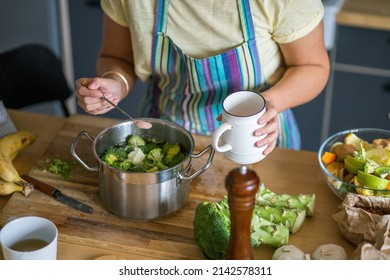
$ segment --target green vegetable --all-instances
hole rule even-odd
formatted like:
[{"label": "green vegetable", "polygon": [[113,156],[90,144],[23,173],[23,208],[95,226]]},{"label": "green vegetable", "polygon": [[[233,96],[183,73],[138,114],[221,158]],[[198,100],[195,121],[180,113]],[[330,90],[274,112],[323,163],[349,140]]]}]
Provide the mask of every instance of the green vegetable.
[{"label": "green vegetable", "polygon": [[154,149],[158,148],[162,148],[160,147],[162,146],[154,142],[147,142],[145,146],[143,147],[142,148],[145,154],[147,154]]},{"label": "green vegetable", "polygon": [[[252,246],[257,246],[263,244],[270,245],[274,247],[278,247],[288,243],[289,233],[288,227],[281,223],[269,221],[264,217],[270,217],[276,208],[268,207],[268,211],[263,211],[262,206],[255,204],[251,222],[251,242]],[[229,221],[229,238],[230,236],[230,214],[228,202],[228,198],[225,196],[218,204],[224,209],[223,213],[227,213]],[[269,214],[264,212],[272,212]]]},{"label": "green vegetable", "polygon": [[116,162],[125,160],[127,157],[127,153],[125,147],[119,146],[112,146],[110,147],[109,147],[102,158],[102,160],[108,164],[108,165],[112,165]]},{"label": "green vegetable", "polygon": [[121,161],[114,162],[112,166],[118,169],[123,170],[131,170],[129,169],[134,168],[134,164],[131,163],[130,160],[126,160],[128,159]]},{"label": "green vegetable", "polygon": [[195,213],[195,218],[193,222],[195,242],[200,246],[205,256],[211,259],[224,259],[226,255],[228,245],[230,236],[230,216],[229,209],[223,203],[213,202],[209,202],[203,201],[197,207]]},{"label": "green vegetable", "polygon": [[385,179],[359,170],[357,174],[357,179],[360,184],[367,187],[367,188],[375,190],[383,190],[387,189],[390,184],[390,180]]},{"label": "green vegetable", "polygon": [[311,216],[314,214],[315,198],[315,194],[301,194],[297,195],[287,194],[276,194],[269,190],[262,184],[259,189],[258,193],[256,195],[256,204],[264,206],[268,206],[290,208],[288,209],[294,208],[306,211],[306,216]]},{"label": "green vegetable", "polygon": [[[198,205],[195,212],[195,217],[193,222],[195,242],[200,246],[205,256],[211,259],[224,259],[226,255],[230,236],[230,225],[231,227],[230,215],[227,196],[218,202],[203,202]],[[254,210],[251,222],[251,243],[253,247],[263,244],[269,245],[274,247],[278,247],[288,243],[289,235],[289,229],[284,225],[271,222],[257,215],[258,211]],[[261,206],[255,206],[256,208]]]},{"label": "green vegetable", "polygon": [[362,170],[366,162],[366,160],[365,159],[361,159],[357,157],[354,157],[350,155],[347,155],[344,160],[344,165],[348,172],[349,172],[356,175],[358,170]]},{"label": "green vegetable", "polygon": [[390,166],[380,166],[376,168],[375,167],[374,174],[375,175],[379,177],[384,178],[388,176],[389,176],[390,172]]},{"label": "green vegetable", "polygon": [[165,165],[161,162],[157,162],[155,166],[156,167],[161,171],[162,170],[168,169],[169,167]]},{"label": "green vegetable", "polygon": [[127,139],[127,145],[131,147],[133,150],[136,147],[145,146],[146,144],[146,140],[139,135],[129,135]]},{"label": "green vegetable", "polygon": [[[288,244],[289,234],[294,233],[300,229],[307,214],[313,215],[315,199],[315,195],[298,195],[276,194],[261,185],[257,194],[251,222],[251,241],[252,247],[258,246],[262,244],[278,247]],[[193,223],[195,241],[201,248],[205,256],[211,259],[223,259],[225,258],[230,237],[230,215],[227,196],[218,202],[202,202],[197,206]]]},{"label": "green vegetable", "polygon": [[279,247],[288,244],[289,236],[289,229],[285,226],[281,224],[276,224],[254,214],[252,218],[251,231],[251,240],[252,246],[257,246],[262,244],[269,245],[275,247]]},{"label": "green vegetable", "polygon": [[148,161],[149,159],[153,165],[154,165],[161,161],[163,157],[162,149],[160,148],[155,148],[148,153],[147,157]]},{"label": "green vegetable", "polygon": [[54,174],[59,175],[65,179],[67,179],[71,177],[71,172],[74,165],[74,163],[65,161],[59,158],[56,158],[52,159],[47,159],[45,163],[45,169],[49,171],[50,173]]},{"label": "green vegetable", "polygon": [[182,162],[186,158],[187,154],[178,143],[170,143],[157,139],[146,140],[139,135],[129,135],[126,141],[109,147],[101,156],[102,161],[108,165],[123,171],[142,172],[157,172],[165,170]]},{"label": "green vegetable", "polygon": [[305,219],[306,214],[306,210],[291,208],[293,209],[267,206],[256,205],[254,210],[254,214],[273,223],[285,225],[291,233],[296,233],[301,227]]},{"label": "green vegetable", "polygon": [[375,169],[381,166],[382,165],[380,165],[374,161],[369,159],[366,159],[366,161],[363,167],[363,168],[362,172],[363,171],[367,173],[372,173],[370,174],[374,173]]},{"label": "green vegetable", "polygon": [[184,160],[185,156],[185,154],[181,153],[181,148],[179,144],[177,143],[165,143],[163,146],[163,151],[165,155],[164,160],[163,159],[164,164],[170,166],[174,166],[178,164]]}]

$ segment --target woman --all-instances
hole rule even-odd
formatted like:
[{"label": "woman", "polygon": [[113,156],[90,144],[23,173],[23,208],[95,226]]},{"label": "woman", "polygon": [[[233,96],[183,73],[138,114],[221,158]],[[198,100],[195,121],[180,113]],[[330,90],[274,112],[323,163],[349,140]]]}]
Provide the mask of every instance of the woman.
[{"label": "woman", "polygon": [[[323,39],[322,15],[324,11],[321,0],[217,0],[213,1],[207,0],[164,0],[128,1],[101,0],[101,5],[105,13],[102,46],[97,63],[97,73],[100,77],[76,80],[78,103],[87,112],[94,114],[103,114],[113,108],[99,98],[103,94],[116,104],[125,98],[138,78],[144,81],[149,80],[148,97],[144,107],[148,116],[169,119],[181,125],[193,133],[210,135],[219,124],[218,117],[221,113],[221,103],[224,97],[233,92],[241,90],[250,90],[261,92],[267,102],[267,112],[258,121],[266,126],[253,132],[256,136],[269,135],[255,144],[258,146],[269,145],[263,154],[268,155],[277,144],[281,147],[300,149],[299,130],[290,108],[306,103],[315,98],[325,86],[329,73],[329,62]],[[81,85],[85,79],[89,82],[88,88]]]}]

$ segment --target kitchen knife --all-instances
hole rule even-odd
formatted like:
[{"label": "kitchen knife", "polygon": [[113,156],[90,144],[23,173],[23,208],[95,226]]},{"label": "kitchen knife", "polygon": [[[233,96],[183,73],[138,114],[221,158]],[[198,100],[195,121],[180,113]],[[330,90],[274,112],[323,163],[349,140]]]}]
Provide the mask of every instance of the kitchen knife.
[{"label": "kitchen knife", "polygon": [[89,206],[72,198],[61,193],[61,191],[51,186],[32,177],[28,175],[24,174],[21,177],[25,180],[33,184],[35,188],[44,193],[53,197],[58,201],[76,209],[86,213],[92,213],[93,209]]}]

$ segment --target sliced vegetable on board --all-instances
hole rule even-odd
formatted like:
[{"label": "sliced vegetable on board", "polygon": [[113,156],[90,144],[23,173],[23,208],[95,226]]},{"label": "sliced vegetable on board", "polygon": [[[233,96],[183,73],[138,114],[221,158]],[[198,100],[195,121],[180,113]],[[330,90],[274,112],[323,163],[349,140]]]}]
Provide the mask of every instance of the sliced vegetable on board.
[{"label": "sliced vegetable on board", "polygon": [[[261,244],[279,247],[288,244],[290,234],[297,232],[302,226],[306,216],[310,216],[314,214],[315,199],[315,195],[306,195],[302,194],[296,195],[274,193],[268,189],[262,183],[256,196],[254,208],[251,223],[251,243],[253,248]],[[230,237],[230,228],[231,224],[229,207],[227,197],[225,197],[217,202],[213,202],[203,201],[197,206],[193,223],[195,241],[199,246],[205,256],[210,259],[223,259],[225,258]]]}]

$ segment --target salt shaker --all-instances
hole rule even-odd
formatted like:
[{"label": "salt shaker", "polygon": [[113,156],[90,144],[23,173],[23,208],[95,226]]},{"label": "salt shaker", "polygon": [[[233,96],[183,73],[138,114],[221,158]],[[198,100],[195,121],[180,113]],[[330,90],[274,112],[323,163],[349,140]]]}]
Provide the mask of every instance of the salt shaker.
[{"label": "salt shaker", "polygon": [[228,199],[231,222],[230,238],[227,252],[226,259],[237,260],[253,259],[253,256],[251,244],[250,229],[255,201],[255,195],[259,188],[260,180],[256,173],[245,166],[241,166],[230,171],[225,180],[225,185],[228,192]]}]

